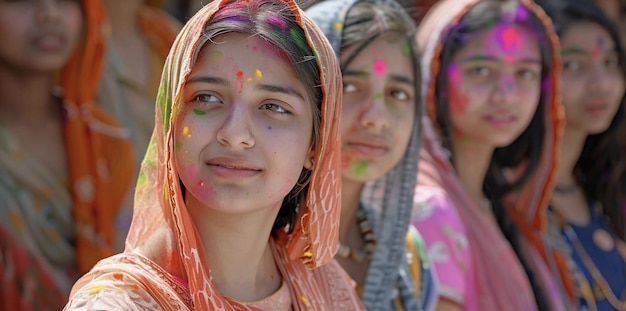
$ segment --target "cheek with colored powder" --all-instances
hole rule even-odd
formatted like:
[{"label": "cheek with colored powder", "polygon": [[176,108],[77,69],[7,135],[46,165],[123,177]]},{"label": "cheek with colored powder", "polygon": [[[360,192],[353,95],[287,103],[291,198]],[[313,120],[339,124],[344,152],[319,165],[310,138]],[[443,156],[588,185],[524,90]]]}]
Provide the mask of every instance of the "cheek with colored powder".
[{"label": "cheek with colored powder", "polygon": [[467,96],[462,92],[462,79],[460,69],[457,64],[451,64],[448,68],[448,87],[449,99],[448,103],[451,114],[461,114],[465,112],[468,102]]},{"label": "cheek with colored powder", "polygon": [[367,171],[368,165],[368,163],[364,160],[358,160],[360,161],[355,161],[352,165],[352,171],[357,175],[365,175]]}]

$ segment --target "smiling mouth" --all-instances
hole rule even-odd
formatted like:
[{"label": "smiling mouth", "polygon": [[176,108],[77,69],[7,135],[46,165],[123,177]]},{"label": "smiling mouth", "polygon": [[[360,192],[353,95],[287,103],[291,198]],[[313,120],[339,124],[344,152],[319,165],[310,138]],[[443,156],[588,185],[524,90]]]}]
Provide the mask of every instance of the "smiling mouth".
[{"label": "smiling mouth", "polygon": [[514,123],[517,119],[515,115],[511,114],[498,114],[494,115],[487,115],[482,119],[492,126],[497,127],[502,127],[510,125]]},{"label": "smiling mouth", "polygon": [[224,178],[231,179],[237,179],[251,177],[255,176],[261,173],[263,170],[254,166],[249,163],[242,161],[233,160],[221,158],[217,158],[209,161],[206,163],[208,166],[210,171],[216,175]]}]

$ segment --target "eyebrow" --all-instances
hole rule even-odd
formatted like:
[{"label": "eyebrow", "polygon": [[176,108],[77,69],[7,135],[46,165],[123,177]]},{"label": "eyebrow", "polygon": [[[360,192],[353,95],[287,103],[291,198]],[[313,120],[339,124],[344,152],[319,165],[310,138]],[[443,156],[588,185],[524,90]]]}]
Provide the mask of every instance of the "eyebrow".
[{"label": "eyebrow", "polygon": [[[591,51],[585,50],[575,45],[570,45],[561,49],[561,55],[582,54],[590,54],[593,52]],[[603,53],[610,52],[617,52],[615,46],[609,46],[611,47],[607,48],[602,51]]]},{"label": "eyebrow", "polygon": [[[415,83],[414,80],[409,77],[402,75],[391,74],[391,79],[392,81],[412,85]],[[344,76],[353,76],[362,77],[370,75],[370,73],[366,71],[362,70],[344,70],[343,75]]]},{"label": "eyebrow", "polygon": [[212,76],[197,76],[190,78],[187,82],[187,84],[200,83],[218,84],[221,85],[229,85],[229,83],[224,79]]},{"label": "eyebrow", "polygon": [[255,88],[259,90],[260,90],[277,93],[281,93],[298,97],[299,98],[303,101],[305,101],[304,97],[301,93],[296,90],[292,88],[283,86],[266,84],[257,84]]},{"label": "eyebrow", "polygon": [[[476,54],[469,57],[461,60],[461,62],[482,61],[493,61],[497,62],[501,61],[500,59],[490,55],[482,54]],[[518,61],[524,63],[528,63],[541,64],[541,60],[534,58],[530,57],[526,57],[524,58],[518,59]]]}]

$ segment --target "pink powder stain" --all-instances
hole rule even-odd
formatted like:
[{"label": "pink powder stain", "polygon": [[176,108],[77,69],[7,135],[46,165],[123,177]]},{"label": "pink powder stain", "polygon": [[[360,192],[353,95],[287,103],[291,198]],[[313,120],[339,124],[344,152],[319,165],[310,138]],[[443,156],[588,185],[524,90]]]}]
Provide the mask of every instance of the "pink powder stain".
[{"label": "pink powder stain", "polygon": [[237,71],[236,76],[237,84],[239,85],[239,89],[238,92],[241,93],[242,93],[244,83],[243,72],[241,71]]},{"label": "pink powder stain", "polygon": [[378,76],[382,76],[385,74],[386,70],[386,64],[384,60],[382,60],[378,59],[380,60],[375,60],[373,66],[374,73]]},{"label": "pink powder stain", "polygon": [[358,127],[355,125],[354,125],[350,128],[349,132],[350,134],[354,134],[358,133]]},{"label": "pink powder stain", "polygon": [[593,58],[597,58],[600,57],[601,53],[601,49],[599,47],[595,47],[591,52],[591,54]]},{"label": "pink powder stain", "polygon": [[514,57],[510,55],[509,55],[505,57],[505,61],[507,65],[512,65],[514,62]]},{"label": "pink powder stain", "polygon": [[461,85],[461,73],[460,69],[457,64],[449,64],[448,71],[448,83],[449,101],[448,103],[451,114],[461,114],[465,112],[468,101],[467,96],[460,91]]},{"label": "pink powder stain", "polygon": [[511,52],[515,49],[521,48],[521,44],[522,38],[519,32],[509,25],[502,31],[501,36],[503,44],[504,51],[507,52]]}]

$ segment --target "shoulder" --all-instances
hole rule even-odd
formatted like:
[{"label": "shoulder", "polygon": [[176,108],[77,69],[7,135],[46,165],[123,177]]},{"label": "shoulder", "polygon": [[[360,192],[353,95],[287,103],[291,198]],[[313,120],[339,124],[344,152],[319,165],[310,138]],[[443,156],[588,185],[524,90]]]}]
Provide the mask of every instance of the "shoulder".
[{"label": "shoulder", "polygon": [[134,254],[120,254],[100,261],[92,270],[77,281],[72,290],[69,301],[64,310],[190,310],[190,296],[183,287],[175,282],[166,272],[145,258]]},{"label": "shoulder", "polygon": [[455,205],[448,195],[443,189],[430,187],[417,187],[415,194],[413,208],[413,222],[423,235],[424,231],[421,229],[424,225],[433,226],[439,226],[443,224],[452,224],[456,227],[463,227]]}]

